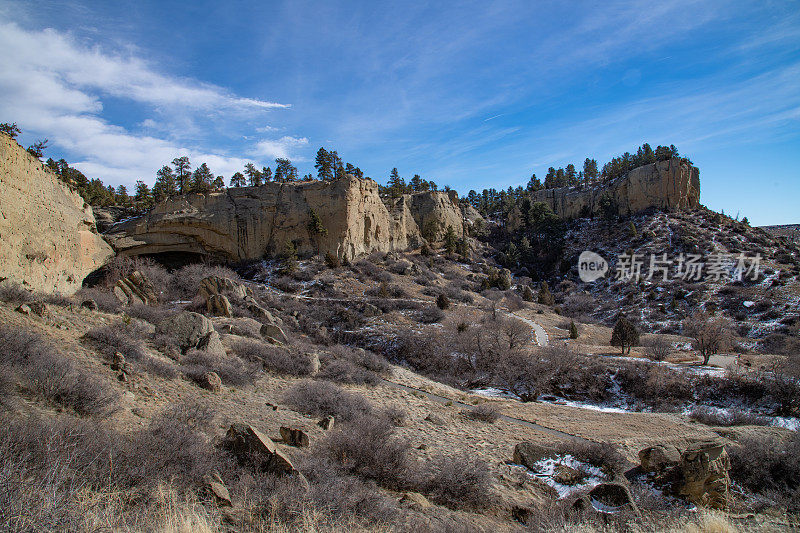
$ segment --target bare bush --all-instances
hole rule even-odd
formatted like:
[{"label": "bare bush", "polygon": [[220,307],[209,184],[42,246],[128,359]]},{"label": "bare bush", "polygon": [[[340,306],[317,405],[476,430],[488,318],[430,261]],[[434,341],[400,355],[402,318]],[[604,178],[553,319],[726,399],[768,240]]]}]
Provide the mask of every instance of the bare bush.
[{"label": "bare bush", "polygon": [[697,311],[683,322],[683,327],[686,335],[694,338],[693,346],[699,351],[703,359],[703,365],[707,365],[711,356],[725,350],[730,346],[731,340],[731,325],[729,320],[723,317],[711,317],[704,311]]},{"label": "bare bush", "polygon": [[574,440],[566,441],[557,446],[556,449],[560,454],[569,454],[581,461],[588,463],[601,469],[608,475],[612,476],[624,472],[627,462],[625,458],[618,450],[616,446],[608,442],[590,442],[576,439]]},{"label": "bare bush", "polygon": [[339,428],[329,435],[322,445],[329,457],[340,465],[346,472],[370,479],[388,488],[401,488],[410,486],[412,473],[410,469],[411,463],[409,457],[410,443],[394,435],[394,429],[385,419],[371,416],[367,416],[357,420],[357,431],[348,426]]},{"label": "bare bush", "polygon": [[350,421],[372,414],[373,408],[369,401],[359,394],[348,392],[333,384],[325,381],[317,381],[308,380],[298,383],[287,390],[284,396],[284,400],[301,412],[315,416],[323,416],[332,415],[339,421]]},{"label": "bare bush", "polygon": [[672,343],[660,336],[653,336],[643,343],[646,349],[645,352],[648,358],[655,361],[664,361],[672,353],[673,349]]},{"label": "bare bush", "polygon": [[45,398],[57,404],[71,408],[81,415],[104,415],[113,412],[117,406],[118,395],[101,381],[94,376],[81,372],[58,348],[38,334],[10,328],[0,324],[0,345],[4,346],[0,354],[0,363],[19,378],[29,389],[40,394]]},{"label": "bare bush", "polygon": [[744,438],[738,444],[727,447],[731,460],[731,478],[753,492],[762,493],[782,494],[785,499],[793,498],[796,506],[800,501],[800,438],[795,431],[790,438],[784,441],[770,437]]},{"label": "bare bush", "polygon": [[433,306],[429,306],[422,309],[418,314],[418,321],[424,324],[431,324],[439,322],[445,318],[445,313],[439,307]]},{"label": "bare bush", "polygon": [[110,290],[97,288],[82,288],[76,293],[75,298],[80,301],[92,300],[96,303],[99,310],[108,313],[115,313],[119,312],[122,306],[120,302]]},{"label": "bare bush", "polygon": [[178,313],[179,309],[174,309],[161,306],[155,306],[140,304],[135,304],[126,309],[126,314],[134,318],[140,319],[155,325],[167,318]]},{"label": "bare bush", "polygon": [[170,284],[168,297],[173,300],[191,300],[196,296],[198,288],[202,279],[211,276],[216,276],[231,279],[235,281],[240,281],[239,277],[235,272],[228,268],[220,266],[212,266],[204,264],[191,264],[183,267],[173,273],[172,279]]},{"label": "bare bush", "polygon": [[702,406],[696,406],[689,412],[689,418],[694,421],[707,425],[714,426],[732,426],[749,425],[768,426],[772,423],[769,418],[737,410],[732,410],[727,412]]},{"label": "bare bush", "polygon": [[187,377],[196,382],[201,382],[207,372],[216,372],[224,384],[235,386],[244,386],[253,384],[260,376],[257,366],[234,356],[222,356],[203,351],[192,349],[186,353],[182,359],[181,370]]},{"label": "bare bush", "polygon": [[491,488],[491,477],[488,466],[485,462],[465,453],[454,456],[440,456],[433,459],[430,466],[431,474],[424,484],[424,491],[430,496],[433,501],[451,508],[460,509],[482,509],[492,506],[496,501],[496,497]]},{"label": "bare bush", "polygon": [[485,403],[472,408],[467,409],[463,412],[465,417],[472,420],[494,423],[500,418],[500,411],[498,407],[489,403]]},{"label": "bare bush", "polygon": [[327,363],[317,375],[318,378],[333,381],[339,383],[366,385],[374,386],[381,382],[380,376],[373,372],[357,365],[346,359],[334,359]]},{"label": "bare bush", "polygon": [[261,341],[248,339],[243,339],[233,344],[233,350],[237,356],[246,361],[258,363],[266,369],[277,373],[296,376],[303,376],[310,375],[314,369],[314,364],[309,354],[301,353],[295,353],[289,349],[271,345]]},{"label": "bare bush", "polygon": [[20,304],[21,303],[26,303],[32,301],[34,297],[32,293],[23,287],[19,283],[7,280],[0,283],[0,300],[10,303]]}]

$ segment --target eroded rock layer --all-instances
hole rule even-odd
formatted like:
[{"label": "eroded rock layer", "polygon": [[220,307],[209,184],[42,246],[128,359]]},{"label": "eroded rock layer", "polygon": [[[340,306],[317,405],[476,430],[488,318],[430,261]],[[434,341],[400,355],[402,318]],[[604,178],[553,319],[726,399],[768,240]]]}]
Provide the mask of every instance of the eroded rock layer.
[{"label": "eroded rock layer", "polygon": [[113,250],[96,231],[91,207],[85,204],[82,198],[60,181],[55,174],[8,136],[0,134],[0,277],[14,281],[36,291],[71,294],[80,288],[85,277],[106,263],[113,254]]}]

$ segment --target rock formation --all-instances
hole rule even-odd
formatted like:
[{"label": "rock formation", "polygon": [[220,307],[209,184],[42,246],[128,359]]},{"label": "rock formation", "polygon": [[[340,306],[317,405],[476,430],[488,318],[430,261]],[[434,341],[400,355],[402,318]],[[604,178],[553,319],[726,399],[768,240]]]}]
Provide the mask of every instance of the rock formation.
[{"label": "rock formation", "polygon": [[[700,185],[698,169],[679,157],[635,168],[625,175],[605,184],[586,187],[569,187],[536,191],[533,196],[532,201],[546,202],[559,217],[569,219],[601,213],[601,198],[607,197],[620,215],[626,216],[652,208],[669,210],[678,209],[691,209],[699,206]],[[512,226],[514,218],[521,218],[512,216],[508,226]]]},{"label": "rock formation", "polygon": [[[463,218],[454,192],[431,192],[408,195],[394,201],[390,211],[380,198],[375,181],[348,176],[338,180],[326,182],[270,183],[257,187],[230,188],[219,192],[183,195],[159,204],[148,215],[115,225],[106,236],[118,252],[124,255],[158,254],[167,252],[196,253],[228,261],[256,259],[282,251],[288,241],[294,242],[300,253],[330,253],[342,259],[350,260],[369,253],[402,250],[418,245],[426,230],[433,240],[439,240],[450,225],[459,236],[463,233]],[[325,232],[313,232],[309,226],[312,211],[318,216]]]},{"label": "rock formation", "polygon": [[32,290],[70,294],[80,288],[85,277],[106,263],[113,255],[113,251],[97,232],[92,210],[77,193],[73,192],[51,171],[8,136],[0,134],[0,277],[17,282]]}]

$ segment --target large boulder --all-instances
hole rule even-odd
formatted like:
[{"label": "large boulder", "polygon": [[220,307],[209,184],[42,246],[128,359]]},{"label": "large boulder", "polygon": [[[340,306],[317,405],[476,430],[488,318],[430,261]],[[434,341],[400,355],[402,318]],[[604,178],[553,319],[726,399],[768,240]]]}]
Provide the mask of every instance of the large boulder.
[{"label": "large boulder", "polygon": [[705,439],[692,442],[681,456],[680,470],[681,474],[681,480],[677,493],[696,505],[717,509],[723,509],[727,507],[729,495],[730,480],[728,472],[730,468],[730,459],[724,447],[724,442],[720,439]]},{"label": "large boulder", "polygon": [[657,445],[641,450],[638,454],[641,467],[644,472],[659,472],[678,465],[681,460],[681,454],[675,446],[667,445]]},{"label": "large boulder", "polygon": [[291,446],[300,447],[309,447],[309,436],[302,430],[285,426],[280,427],[280,433],[284,443]]},{"label": "large boulder", "polygon": [[213,330],[200,338],[196,345],[197,349],[219,357],[222,357],[226,355],[226,351],[220,337],[219,333]]},{"label": "large boulder", "polygon": [[252,295],[251,291],[244,285],[228,278],[217,276],[209,276],[200,281],[197,296],[206,300],[213,295],[230,295],[241,300],[248,296]]},{"label": "large boulder", "polygon": [[117,299],[124,305],[132,305],[137,304],[152,305],[156,303],[158,299],[151,282],[139,271],[134,271],[129,276],[119,279],[115,285],[113,291]]},{"label": "large boulder", "polygon": [[232,424],[229,429],[222,443],[223,447],[228,450],[242,463],[255,463],[262,471],[278,475],[289,475],[298,473],[288,458],[279,450],[274,442],[251,425],[243,424]]},{"label": "large boulder", "polygon": [[628,487],[621,483],[611,482],[607,483],[602,483],[594,487],[589,493],[589,497],[592,505],[595,509],[606,512],[614,512],[625,509],[631,510],[635,514],[639,515],[639,510]]},{"label": "large boulder", "polygon": [[115,253],[97,232],[92,209],[81,197],[64,183],[45,165],[7,135],[0,134],[0,276],[16,282],[32,290],[49,293],[56,292],[71,295],[81,288],[83,280],[91,273],[104,265]]},{"label": "large boulder", "polygon": [[233,310],[230,301],[225,295],[219,294],[211,294],[206,301],[206,306],[208,313],[214,316],[229,317],[233,317]]},{"label": "large boulder", "polygon": [[552,458],[556,457],[558,454],[556,450],[550,447],[529,442],[521,442],[515,446],[513,457],[514,463],[522,465],[530,469],[534,468],[535,463],[543,459]]},{"label": "large boulder", "polygon": [[260,333],[263,337],[275,340],[279,342],[284,343],[288,342],[288,339],[283,330],[278,326],[274,324],[263,324],[260,329]]},{"label": "large boulder", "polygon": [[156,328],[156,333],[160,335],[165,335],[174,339],[182,351],[197,347],[201,340],[214,331],[213,325],[209,319],[200,314],[192,312],[185,311],[176,315],[166,318],[159,323]]}]

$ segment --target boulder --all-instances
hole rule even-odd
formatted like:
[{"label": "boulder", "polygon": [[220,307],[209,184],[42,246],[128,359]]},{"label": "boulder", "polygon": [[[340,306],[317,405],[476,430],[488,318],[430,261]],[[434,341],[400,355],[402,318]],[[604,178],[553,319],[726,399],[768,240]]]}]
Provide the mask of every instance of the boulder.
[{"label": "boulder", "polygon": [[291,446],[298,447],[308,447],[309,443],[309,437],[305,432],[299,429],[282,426],[280,429],[280,433],[284,443]]},{"label": "boulder", "polygon": [[119,352],[115,352],[115,353],[110,365],[110,368],[115,371],[124,371],[126,368],[126,359],[124,355]]},{"label": "boulder", "polygon": [[439,416],[435,414],[431,413],[429,413],[425,418],[424,420],[434,425],[441,426],[445,425],[445,420]]},{"label": "boulder", "polygon": [[324,430],[329,430],[333,429],[335,422],[335,418],[333,415],[329,415],[317,422],[316,424]]},{"label": "boulder", "polygon": [[223,447],[228,450],[242,463],[255,463],[262,471],[277,475],[286,475],[299,474],[291,462],[277,447],[272,440],[250,425],[244,424],[233,424],[229,429],[222,443]]},{"label": "boulder", "polygon": [[88,300],[83,300],[81,303],[81,307],[87,309],[91,311],[96,311],[98,310],[98,306],[95,300],[91,299],[86,299]]},{"label": "boulder", "polygon": [[728,504],[730,481],[728,472],[730,468],[730,459],[724,447],[724,442],[720,439],[704,439],[692,442],[682,455],[680,464],[681,480],[677,492],[691,502],[697,505],[714,509],[725,509]]},{"label": "boulder", "polygon": [[255,301],[255,299],[249,297],[245,299],[245,303],[246,307],[255,318],[264,320],[267,323],[273,324],[277,324],[278,322],[275,318],[270,312]]},{"label": "boulder", "polygon": [[48,167],[7,135],[0,135],[0,272],[2,276],[33,291],[71,295],[81,288],[84,279],[105,264],[114,254],[112,249],[97,232],[92,208]]},{"label": "boulder", "polygon": [[283,331],[279,326],[272,324],[263,324],[260,329],[260,333],[262,337],[274,339],[276,341],[283,343],[287,343],[288,339]]},{"label": "boulder", "polygon": [[681,455],[676,447],[669,445],[657,445],[641,450],[638,455],[643,472],[659,472],[677,465],[681,460]]},{"label": "boulder", "polygon": [[211,294],[206,301],[206,306],[208,313],[214,316],[229,317],[233,317],[233,310],[230,302],[225,295],[217,294]]},{"label": "boulder", "polygon": [[218,474],[211,476],[208,475],[204,476],[204,483],[209,492],[219,506],[224,506],[231,507],[232,503],[229,492],[224,484]]},{"label": "boulder", "polygon": [[151,282],[139,271],[134,271],[128,277],[119,279],[115,285],[113,291],[117,299],[124,305],[133,305],[137,304],[152,305],[156,303],[158,299],[155,293]]},{"label": "boulder", "polygon": [[17,312],[26,316],[29,316],[32,312],[30,307],[26,304],[21,304],[14,310]]},{"label": "boulder", "polygon": [[207,301],[212,295],[231,295],[238,299],[242,300],[252,295],[251,291],[244,285],[228,278],[217,276],[210,276],[201,280],[198,289],[197,296]]},{"label": "boulder", "polygon": [[319,354],[315,353],[308,353],[304,355],[309,358],[309,374],[314,375],[318,373],[321,367],[320,359]]},{"label": "boulder", "polygon": [[222,382],[220,376],[216,372],[210,371],[204,373],[199,379],[198,384],[203,388],[209,390],[213,392],[220,392],[222,387]]},{"label": "boulder", "polygon": [[49,313],[47,305],[41,301],[34,301],[28,304],[30,309],[32,313],[40,317],[44,317]]},{"label": "boulder", "polygon": [[564,465],[558,465],[555,469],[552,479],[559,484],[570,486],[575,485],[583,479],[583,474],[577,469]]},{"label": "boulder", "polygon": [[535,463],[543,459],[556,457],[558,454],[555,449],[545,446],[529,442],[521,442],[515,446],[514,450],[513,459],[514,463],[522,465],[530,469],[534,468]]},{"label": "boulder", "polygon": [[162,335],[166,335],[173,338],[180,348],[184,351],[190,348],[196,347],[201,340],[214,330],[213,326],[210,320],[201,314],[185,311],[176,315],[166,318],[159,323],[156,328],[156,333]]},{"label": "boulder", "polygon": [[196,346],[197,349],[219,357],[225,357],[226,352],[219,335],[216,331],[211,331],[199,340]]},{"label": "boulder", "polygon": [[432,503],[423,495],[417,492],[410,492],[412,491],[403,493],[399,500],[400,503],[417,510],[426,509],[432,507]]},{"label": "boulder", "polygon": [[609,512],[613,512],[628,508],[638,515],[639,511],[628,487],[620,483],[611,482],[609,483],[602,483],[593,488],[589,493],[589,497],[594,508],[601,511]]}]

